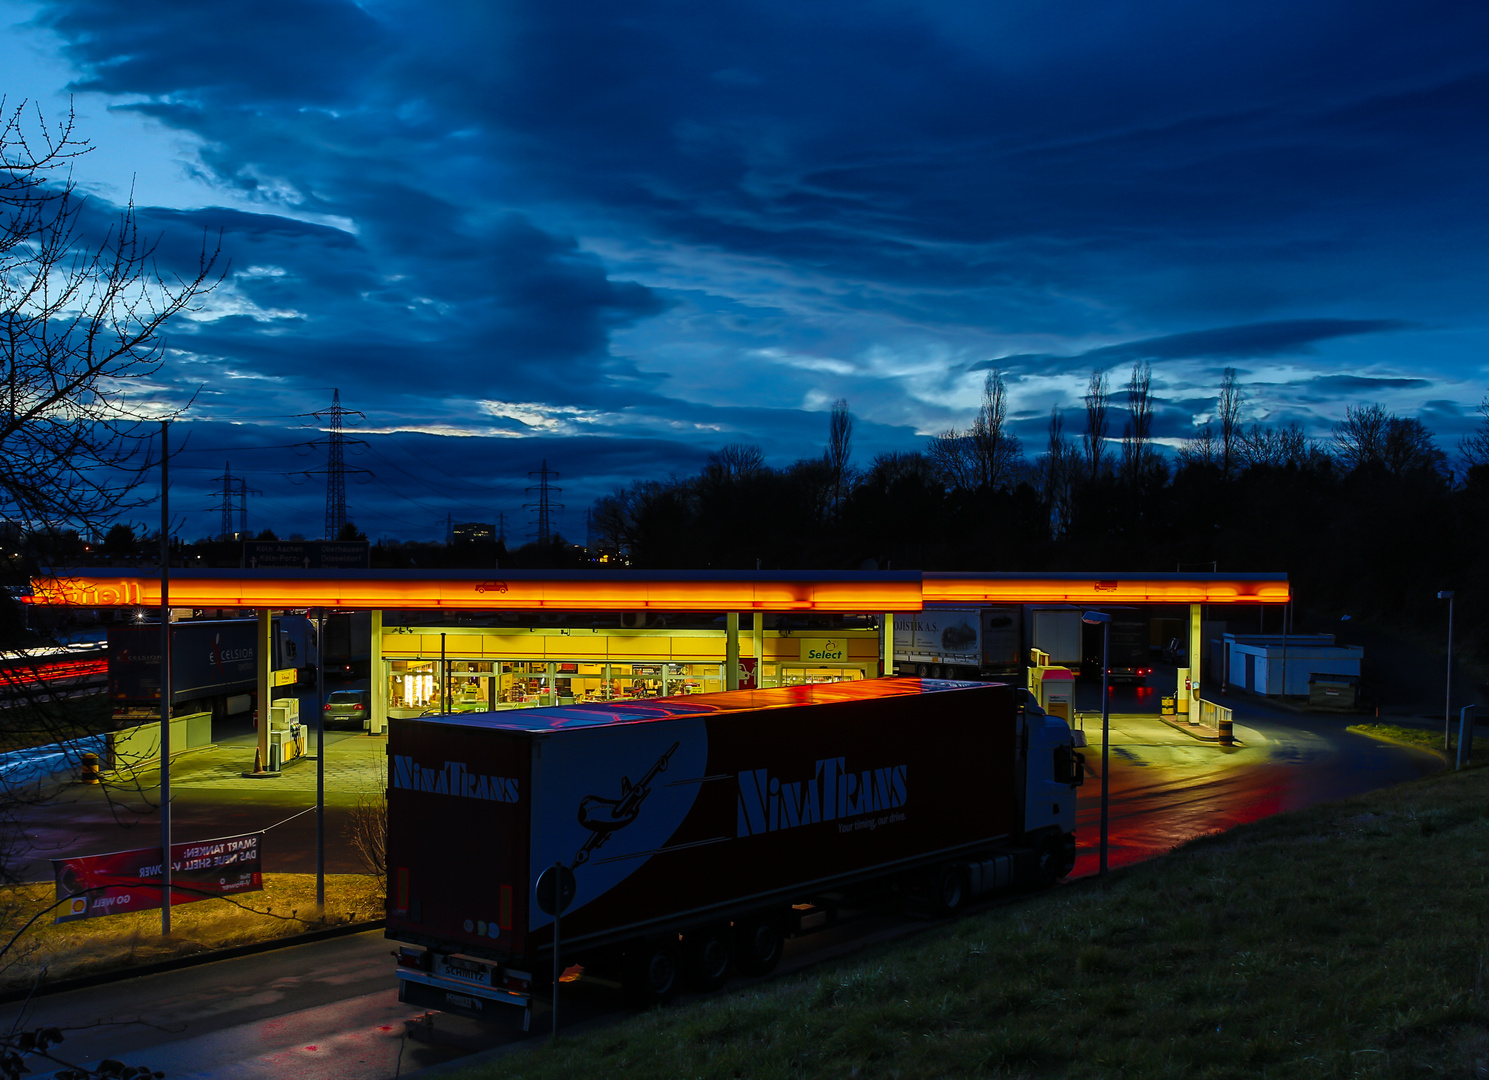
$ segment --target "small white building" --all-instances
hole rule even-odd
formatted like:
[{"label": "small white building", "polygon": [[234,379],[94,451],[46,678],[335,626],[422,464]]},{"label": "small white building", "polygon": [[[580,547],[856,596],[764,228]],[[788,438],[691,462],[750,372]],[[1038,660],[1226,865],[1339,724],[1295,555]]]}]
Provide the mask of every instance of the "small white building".
[{"label": "small white building", "polygon": [[1364,650],[1362,646],[1337,645],[1333,634],[1263,635],[1225,634],[1221,642],[1222,679],[1226,685],[1264,696],[1309,696],[1309,679],[1314,674],[1359,677]]}]

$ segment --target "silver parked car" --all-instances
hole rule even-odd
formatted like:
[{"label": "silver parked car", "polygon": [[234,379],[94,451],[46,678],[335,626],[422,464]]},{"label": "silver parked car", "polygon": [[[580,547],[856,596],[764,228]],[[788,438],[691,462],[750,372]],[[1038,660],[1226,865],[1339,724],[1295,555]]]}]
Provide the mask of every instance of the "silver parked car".
[{"label": "silver parked car", "polygon": [[369,727],[370,705],[370,693],[365,690],[343,690],[333,692],[328,695],[323,711],[323,718],[326,726],[342,726],[364,729]]}]

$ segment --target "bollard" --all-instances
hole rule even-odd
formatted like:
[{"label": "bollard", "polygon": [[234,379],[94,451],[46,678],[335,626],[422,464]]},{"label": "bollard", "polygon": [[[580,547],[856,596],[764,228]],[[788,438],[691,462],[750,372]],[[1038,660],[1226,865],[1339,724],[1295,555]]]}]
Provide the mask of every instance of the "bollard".
[{"label": "bollard", "polygon": [[1470,762],[1474,732],[1474,719],[1471,714],[1477,706],[1472,704],[1462,707],[1460,714],[1460,725],[1457,750],[1456,769],[1460,770]]},{"label": "bollard", "polygon": [[1230,715],[1225,715],[1217,720],[1218,740],[1221,745],[1229,746],[1234,745],[1233,726],[1233,721]]},{"label": "bollard", "polygon": [[82,754],[80,760],[80,766],[79,781],[84,784],[95,785],[100,783],[100,768],[98,755],[90,752]]}]

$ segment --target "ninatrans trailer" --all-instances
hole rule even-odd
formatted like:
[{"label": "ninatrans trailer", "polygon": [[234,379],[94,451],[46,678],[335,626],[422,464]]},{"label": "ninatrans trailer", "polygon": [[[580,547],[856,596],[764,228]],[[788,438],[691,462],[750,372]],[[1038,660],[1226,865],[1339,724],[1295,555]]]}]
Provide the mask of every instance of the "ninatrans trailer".
[{"label": "ninatrans trailer", "polygon": [[1009,685],[893,678],[612,703],[389,720],[388,857],[391,891],[386,935],[404,944],[397,959],[400,1001],[485,1018],[517,1005],[528,1022],[538,972],[554,970],[554,908],[560,904],[560,962],[619,975],[640,1003],[666,1001],[684,982],[702,991],[721,987],[733,969],[750,975],[771,970],[804,911],[820,911],[868,892],[915,891],[937,914],[953,912],[974,895],[1013,885],[1050,885],[1074,865],[1076,796],[1083,766],[1065,722],[1019,706]]}]

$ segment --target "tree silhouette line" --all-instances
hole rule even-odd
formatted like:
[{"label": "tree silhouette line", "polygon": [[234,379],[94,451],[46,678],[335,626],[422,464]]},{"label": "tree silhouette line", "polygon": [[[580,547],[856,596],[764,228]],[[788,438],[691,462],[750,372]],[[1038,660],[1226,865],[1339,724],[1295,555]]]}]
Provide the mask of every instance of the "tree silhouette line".
[{"label": "tree silhouette line", "polygon": [[1395,415],[1380,403],[1350,405],[1325,439],[1310,437],[1298,423],[1244,423],[1246,394],[1234,368],[1225,369],[1209,422],[1166,452],[1154,440],[1151,366],[1134,363],[1122,396],[1113,394],[1106,371],[1092,371],[1083,400],[1084,430],[1069,433],[1062,410],[1052,409],[1043,450],[1031,458],[1009,429],[1007,379],[998,369],[987,371],[980,406],[970,426],[931,436],[920,450],[881,453],[862,469],[851,464],[852,417],[845,399],[833,404],[824,454],[774,469],[756,444],[732,443],[715,452],[697,475],[637,480],[596,501],[592,513],[594,546],[628,566],[645,569],[772,569],[1159,572],[1201,566],[1231,572],[1286,572],[1300,601],[1311,609],[1435,629],[1442,620],[1437,590],[1458,589],[1466,642],[1478,648],[1486,630],[1473,602],[1489,571],[1477,540],[1489,518],[1489,397],[1479,407],[1479,421],[1451,459],[1420,419]]}]

